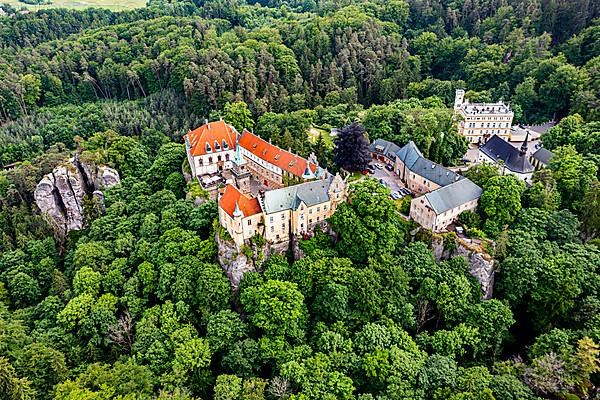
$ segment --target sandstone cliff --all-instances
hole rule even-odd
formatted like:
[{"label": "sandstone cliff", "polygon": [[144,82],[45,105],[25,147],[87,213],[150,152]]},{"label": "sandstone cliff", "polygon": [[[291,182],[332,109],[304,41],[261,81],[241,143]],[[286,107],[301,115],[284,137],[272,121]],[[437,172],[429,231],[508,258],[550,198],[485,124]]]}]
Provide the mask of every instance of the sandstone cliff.
[{"label": "sandstone cliff", "polygon": [[449,245],[444,243],[444,239],[442,236],[436,235],[432,237],[432,249],[437,262],[441,260],[459,256],[464,256],[469,263],[471,275],[475,277],[481,285],[482,299],[486,300],[492,298],[493,292],[494,277],[496,268],[495,260],[480,247],[470,239],[453,238],[454,244]]},{"label": "sandstone cliff", "polygon": [[120,182],[118,171],[106,166],[97,166],[83,163],[74,157],[64,164],[55,168],[51,173],[44,176],[38,184],[34,193],[35,202],[50,223],[56,228],[58,233],[63,237],[69,230],[81,230],[84,226],[84,209],[83,204],[85,195],[91,195],[103,201],[102,190],[110,187]]}]

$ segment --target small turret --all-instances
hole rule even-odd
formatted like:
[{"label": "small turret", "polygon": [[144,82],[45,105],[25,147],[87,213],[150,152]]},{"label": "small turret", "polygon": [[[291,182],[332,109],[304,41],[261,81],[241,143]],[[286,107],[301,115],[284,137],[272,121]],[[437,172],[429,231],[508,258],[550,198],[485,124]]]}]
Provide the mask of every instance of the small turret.
[{"label": "small turret", "polygon": [[306,168],[302,176],[302,178],[307,180],[310,179],[314,179],[315,177],[315,176],[312,172],[309,167],[309,164],[307,164]]},{"label": "small turret", "polygon": [[520,154],[521,156],[525,156],[527,152],[528,148],[528,144],[529,130],[528,131],[527,129],[525,138],[520,148]]},{"label": "small turret", "polygon": [[239,202],[236,202],[235,207],[233,214],[234,219],[235,218],[242,217],[243,215],[243,214],[239,208],[238,203]]}]

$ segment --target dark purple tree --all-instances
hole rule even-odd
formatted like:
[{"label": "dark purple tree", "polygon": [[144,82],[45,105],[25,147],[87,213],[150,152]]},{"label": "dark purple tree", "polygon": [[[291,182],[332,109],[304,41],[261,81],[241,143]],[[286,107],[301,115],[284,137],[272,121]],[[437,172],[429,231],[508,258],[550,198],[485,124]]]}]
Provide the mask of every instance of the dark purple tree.
[{"label": "dark purple tree", "polygon": [[342,128],[335,140],[334,160],[338,167],[342,168],[349,171],[362,171],[366,169],[371,159],[368,150],[368,141],[365,135],[365,127],[355,122]]}]

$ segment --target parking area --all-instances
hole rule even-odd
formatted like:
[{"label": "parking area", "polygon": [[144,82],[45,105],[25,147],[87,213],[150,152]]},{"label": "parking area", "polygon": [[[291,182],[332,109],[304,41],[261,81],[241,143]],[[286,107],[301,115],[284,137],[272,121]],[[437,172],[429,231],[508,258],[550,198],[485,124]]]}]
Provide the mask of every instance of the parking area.
[{"label": "parking area", "polygon": [[[381,169],[375,167],[375,172],[372,176],[377,179],[383,179],[386,183],[391,192],[397,191],[404,186],[404,185],[398,176],[392,171],[387,170],[385,167]],[[375,162],[371,164],[377,164]]]}]

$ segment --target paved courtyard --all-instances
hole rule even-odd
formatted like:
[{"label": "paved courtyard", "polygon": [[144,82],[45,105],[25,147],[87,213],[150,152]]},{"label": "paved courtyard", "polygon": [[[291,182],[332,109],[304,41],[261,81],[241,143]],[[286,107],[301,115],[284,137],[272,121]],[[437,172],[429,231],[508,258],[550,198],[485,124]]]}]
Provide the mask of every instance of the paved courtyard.
[{"label": "paved courtyard", "polygon": [[404,186],[400,179],[393,171],[388,171],[385,167],[382,169],[375,168],[375,173],[371,176],[377,179],[383,179],[388,186],[391,192],[397,191]]}]

